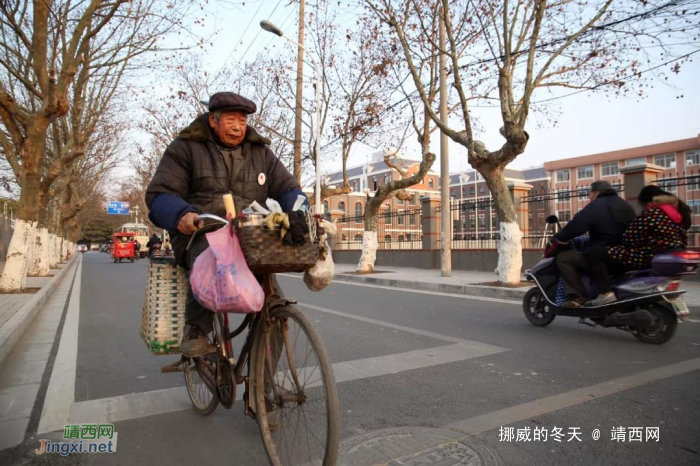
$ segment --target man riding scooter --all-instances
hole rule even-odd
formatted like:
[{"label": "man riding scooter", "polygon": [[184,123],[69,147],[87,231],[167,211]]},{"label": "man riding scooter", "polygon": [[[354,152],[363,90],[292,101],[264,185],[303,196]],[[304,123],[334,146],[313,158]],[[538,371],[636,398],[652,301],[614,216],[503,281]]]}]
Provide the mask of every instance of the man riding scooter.
[{"label": "man riding scooter", "polygon": [[580,275],[587,265],[583,251],[566,250],[559,252],[561,246],[566,244],[573,239],[588,233],[589,239],[587,247],[615,245],[620,243],[624,232],[633,221],[636,214],[628,202],[620,198],[609,182],[605,181],[596,181],[591,184],[590,195],[591,202],[568,222],[565,227],[551,238],[545,251],[545,257],[551,257],[557,255],[556,261],[562,277],[569,300],[564,303],[562,307],[571,308],[583,307],[587,302],[593,306],[597,306],[610,303],[616,300],[614,293],[601,294],[590,302]]}]

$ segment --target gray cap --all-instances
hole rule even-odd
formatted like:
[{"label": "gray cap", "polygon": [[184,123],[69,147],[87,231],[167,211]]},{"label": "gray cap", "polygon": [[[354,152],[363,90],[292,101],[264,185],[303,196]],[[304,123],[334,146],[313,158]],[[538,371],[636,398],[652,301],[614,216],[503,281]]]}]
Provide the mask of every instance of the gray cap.
[{"label": "gray cap", "polygon": [[607,181],[599,180],[601,181],[596,181],[591,184],[591,186],[590,190],[593,192],[602,192],[610,189],[614,189],[611,183]]}]

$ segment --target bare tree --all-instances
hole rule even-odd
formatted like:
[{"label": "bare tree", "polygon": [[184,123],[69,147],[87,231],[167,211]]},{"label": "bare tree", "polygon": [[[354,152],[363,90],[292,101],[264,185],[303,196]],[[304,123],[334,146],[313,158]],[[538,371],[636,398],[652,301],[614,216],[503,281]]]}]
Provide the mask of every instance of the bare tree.
[{"label": "bare tree", "polygon": [[[548,98],[564,97],[558,90],[624,92],[633,91],[630,82],[642,82],[653,74],[644,74],[668,65],[672,72],[698,48],[685,45],[682,52],[672,44],[680,37],[687,43],[698,37],[698,4],[689,0],[673,1],[615,2],[611,0],[579,2],[463,0],[459,1],[437,0],[364,0],[365,4],[396,39],[408,67],[416,91],[425,104],[430,117],[443,133],[468,150],[468,162],[482,174],[493,196],[500,221],[499,259],[497,273],[500,281],[510,283],[519,282],[522,262],[520,231],[513,202],[504,177],[505,167],[524,151],[529,138],[525,128],[536,90],[549,91]],[[444,123],[432,106],[419,68],[425,65],[417,59],[417,51],[426,43],[446,54],[451,64],[451,94],[459,104],[462,128],[456,130],[452,123]],[[475,138],[472,110],[473,100],[486,105],[497,102],[503,125],[499,130],[505,141],[500,148],[489,150]],[[447,50],[439,50],[436,25],[440,18],[444,20],[447,38]],[[437,7],[441,8],[439,15],[428,14]]]},{"label": "bare tree", "polygon": [[25,274],[28,264],[26,252],[36,224],[45,227],[46,220],[47,194],[52,184],[70,164],[84,153],[79,139],[66,139],[62,150],[47,158],[47,146],[52,124],[70,112],[83,112],[82,106],[90,104],[86,99],[73,106],[72,101],[86,96],[87,85],[93,76],[125,69],[130,64],[135,64],[144,54],[160,49],[159,42],[165,34],[176,29],[187,32],[182,26],[182,16],[193,2],[179,2],[177,6],[161,0],[87,0],[71,1],[9,0],[0,3],[0,139],[0,146],[21,188],[18,220],[0,286],[3,291],[23,288]]}]

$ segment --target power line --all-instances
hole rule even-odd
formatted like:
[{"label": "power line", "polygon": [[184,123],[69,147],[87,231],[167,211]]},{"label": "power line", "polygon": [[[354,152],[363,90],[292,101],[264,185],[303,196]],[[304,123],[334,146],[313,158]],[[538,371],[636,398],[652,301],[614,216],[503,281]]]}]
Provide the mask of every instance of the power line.
[{"label": "power line", "polygon": [[227,62],[228,62],[235,51],[238,45],[242,40],[245,35],[252,24],[255,18],[258,14],[265,1],[261,0],[260,5],[251,18],[248,24],[239,38],[235,43],[229,55],[222,65],[222,70],[226,66]]},{"label": "power line", "polygon": [[[258,31],[258,32],[250,43],[248,47],[238,61],[242,63],[244,59],[248,52],[251,48],[262,31],[262,27]],[[272,16],[280,5],[282,0],[279,0],[277,4],[271,13],[270,12],[270,17],[273,17]]]}]

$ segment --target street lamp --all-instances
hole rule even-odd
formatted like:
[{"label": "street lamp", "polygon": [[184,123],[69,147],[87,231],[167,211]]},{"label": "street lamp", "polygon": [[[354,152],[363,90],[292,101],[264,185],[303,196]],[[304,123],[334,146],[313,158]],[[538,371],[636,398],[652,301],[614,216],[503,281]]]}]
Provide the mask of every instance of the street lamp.
[{"label": "street lamp", "polygon": [[321,71],[318,63],[309,50],[297,42],[284,35],[282,30],[267,20],[260,21],[260,27],[264,30],[283,38],[292,43],[305,50],[312,61],[316,72],[316,132],[314,148],[314,152],[316,163],[316,176],[315,199],[315,212],[321,215],[321,182],[320,159],[321,118],[321,98],[322,86]]}]

